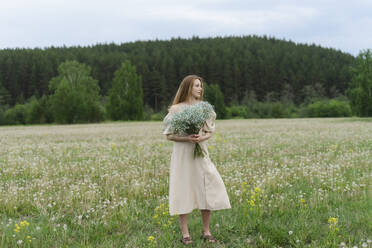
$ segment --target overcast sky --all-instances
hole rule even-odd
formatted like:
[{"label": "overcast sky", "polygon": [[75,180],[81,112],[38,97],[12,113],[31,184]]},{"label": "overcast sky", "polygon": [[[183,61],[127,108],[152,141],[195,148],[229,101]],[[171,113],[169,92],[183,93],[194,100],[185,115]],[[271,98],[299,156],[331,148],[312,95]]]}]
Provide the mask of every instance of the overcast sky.
[{"label": "overcast sky", "polygon": [[120,43],[139,40],[152,40],[156,39],[167,40],[173,37],[189,38],[193,36],[206,37],[240,35],[266,35],[301,43],[313,43],[326,47],[331,47],[356,55],[363,49],[372,48],[372,0],[302,0],[266,0],[259,1],[243,0],[184,0],[180,1],[174,0],[151,1],[139,0],[40,0],[0,0],[0,49],[7,48],[23,47],[32,48],[37,47],[42,48],[53,46],[93,45],[99,43]]}]

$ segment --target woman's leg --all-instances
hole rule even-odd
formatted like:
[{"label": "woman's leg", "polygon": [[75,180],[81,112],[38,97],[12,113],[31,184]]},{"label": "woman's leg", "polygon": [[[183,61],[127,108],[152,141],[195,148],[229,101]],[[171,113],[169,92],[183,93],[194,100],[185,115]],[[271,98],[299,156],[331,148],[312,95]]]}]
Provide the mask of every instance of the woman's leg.
[{"label": "woman's leg", "polygon": [[210,217],[211,211],[209,210],[201,210],[203,226],[203,230],[205,235],[211,235],[209,225],[210,221]]},{"label": "woman's leg", "polygon": [[180,223],[180,227],[182,232],[182,236],[185,237],[191,236],[189,234],[187,223],[187,215],[189,214],[180,214],[179,217]]}]

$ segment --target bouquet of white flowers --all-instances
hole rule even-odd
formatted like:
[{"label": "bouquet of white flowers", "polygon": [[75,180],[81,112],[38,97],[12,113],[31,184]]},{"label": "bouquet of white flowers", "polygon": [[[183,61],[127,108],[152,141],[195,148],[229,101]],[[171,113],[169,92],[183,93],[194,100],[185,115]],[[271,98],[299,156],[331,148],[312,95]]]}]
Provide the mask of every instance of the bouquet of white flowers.
[{"label": "bouquet of white flowers", "polygon": [[[201,101],[193,105],[185,107],[180,111],[176,113],[164,124],[170,124],[170,131],[180,135],[185,136],[193,134],[198,134],[200,130],[203,126],[208,118],[210,118],[211,114],[213,113],[213,109],[212,105],[205,101]],[[205,156],[205,151],[201,148],[200,144],[196,143],[194,150],[194,158],[199,157]]]}]

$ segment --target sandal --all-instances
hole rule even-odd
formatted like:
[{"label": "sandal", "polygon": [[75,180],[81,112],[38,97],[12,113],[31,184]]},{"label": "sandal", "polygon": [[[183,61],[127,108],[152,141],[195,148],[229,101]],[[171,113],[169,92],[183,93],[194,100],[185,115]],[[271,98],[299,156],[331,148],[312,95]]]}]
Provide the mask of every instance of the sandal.
[{"label": "sandal", "polygon": [[204,241],[208,241],[210,243],[214,243],[218,241],[211,235],[205,235],[203,231],[202,234],[200,238],[204,240]]},{"label": "sandal", "polygon": [[181,242],[186,245],[190,244],[194,243],[193,242],[190,236],[186,236],[188,237],[182,237],[180,241]]}]

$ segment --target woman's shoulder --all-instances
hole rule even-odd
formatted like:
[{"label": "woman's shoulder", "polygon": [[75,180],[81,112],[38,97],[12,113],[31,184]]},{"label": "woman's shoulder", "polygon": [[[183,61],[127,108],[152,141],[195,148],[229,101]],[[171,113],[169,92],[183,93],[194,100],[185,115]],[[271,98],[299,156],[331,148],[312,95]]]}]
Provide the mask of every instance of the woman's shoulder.
[{"label": "woman's shoulder", "polygon": [[168,110],[170,113],[174,113],[178,112],[181,108],[183,105],[184,107],[184,103],[181,102],[181,103],[174,104],[169,107]]}]

